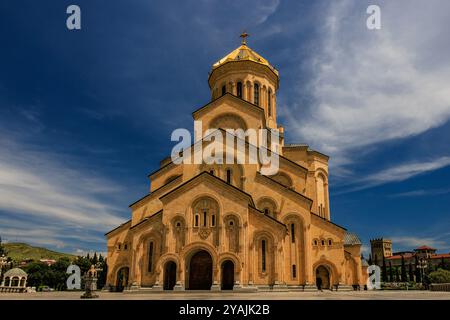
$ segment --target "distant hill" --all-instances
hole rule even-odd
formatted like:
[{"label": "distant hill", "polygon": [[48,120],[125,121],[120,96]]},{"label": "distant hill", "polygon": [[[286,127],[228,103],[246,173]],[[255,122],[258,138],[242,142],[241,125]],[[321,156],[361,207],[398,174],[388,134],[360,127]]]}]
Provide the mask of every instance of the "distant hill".
[{"label": "distant hill", "polygon": [[59,258],[66,257],[70,259],[76,258],[76,256],[70,254],[62,253],[50,250],[40,247],[36,247],[23,243],[2,243],[8,253],[9,257],[18,262],[27,259],[31,259],[37,261],[41,259],[51,259],[58,260]]}]

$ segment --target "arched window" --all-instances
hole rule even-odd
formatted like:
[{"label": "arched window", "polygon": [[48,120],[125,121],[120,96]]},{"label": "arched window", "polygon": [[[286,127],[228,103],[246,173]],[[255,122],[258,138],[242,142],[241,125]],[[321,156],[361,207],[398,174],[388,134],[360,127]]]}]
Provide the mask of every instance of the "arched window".
[{"label": "arched window", "polygon": [[238,82],[236,87],[237,91],[237,93],[236,91],[238,97],[241,98],[242,98],[242,82]]},{"label": "arched window", "polygon": [[261,268],[262,272],[265,272],[266,270],[266,240],[262,240],[261,243]]},{"label": "arched window", "polygon": [[272,94],[271,89],[269,89],[268,94],[268,113],[269,117],[272,116],[272,103],[271,105]]},{"label": "arched window", "polygon": [[264,208],[264,213],[265,215],[269,215],[270,213],[270,212],[269,208],[265,207],[267,208]]},{"label": "arched window", "polygon": [[152,272],[153,261],[154,249],[154,244],[152,240],[149,244],[148,255],[148,272]]},{"label": "arched window", "polygon": [[196,213],[194,219],[194,227],[199,227],[199,215],[200,214]]},{"label": "arched window", "polygon": [[231,181],[232,173],[231,169],[227,169],[226,172],[226,182],[229,184],[231,184]]},{"label": "arched window", "polygon": [[294,243],[295,243],[295,224],[293,223],[291,223],[291,242]]},{"label": "arched window", "polygon": [[217,222],[218,206],[216,202],[210,198],[203,198],[195,202],[193,209],[194,213],[194,227],[199,227],[200,225],[203,227],[212,226],[216,226]]},{"label": "arched window", "polygon": [[226,85],[223,85],[222,88],[222,95],[225,95],[226,91]]},{"label": "arched window", "polygon": [[295,278],[296,278],[297,274],[296,269],[296,265],[294,265],[296,264],[292,265],[292,277]]},{"label": "arched window", "polygon": [[260,102],[259,99],[260,101],[260,95],[259,84],[255,83],[254,86],[254,104],[258,106],[259,106]]},{"label": "arched window", "polygon": [[214,175],[214,169],[210,169],[209,172],[211,175]]},{"label": "arched window", "polygon": [[207,223],[207,211],[205,208],[203,211],[203,226],[206,227]]}]

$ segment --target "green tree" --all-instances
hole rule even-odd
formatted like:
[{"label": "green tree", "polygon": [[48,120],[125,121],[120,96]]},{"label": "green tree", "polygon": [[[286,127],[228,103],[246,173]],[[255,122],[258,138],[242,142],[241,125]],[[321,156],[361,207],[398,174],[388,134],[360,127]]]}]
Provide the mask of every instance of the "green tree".
[{"label": "green tree", "polygon": [[92,264],[95,265],[99,262],[98,261],[97,253],[95,252],[93,257],[92,260]]},{"label": "green tree", "polygon": [[437,271],[431,272],[428,276],[430,283],[450,283],[450,271],[442,269],[438,269]]},{"label": "green tree", "polygon": [[407,278],[405,262],[404,256],[402,254],[401,259],[401,281],[403,282],[407,282]]},{"label": "green tree", "polygon": [[408,275],[409,273],[409,281],[412,282],[414,281],[414,275],[411,260],[409,263]]},{"label": "green tree", "polygon": [[2,239],[0,235],[0,256],[7,256],[8,252],[7,252],[5,247],[4,247],[2,243]]},{"label": "green tree", "polygon": [[384,255],[383,256],[382,273],[382,281],[384,282],[388,282],[388,278],[387,271],[386,263]]},{"label": "green tree", "polygon": [[422,281],[421,273],[421,269],[419,267],[419,261],[417,256],[415,256],[415,265],[416,281],[417,283],[421,283]]},{"label": "green tree", "polygon": [[28,273],[27,284],[28,286],[37,288],[40,286],[45,285],[49,285],[49,284],[45,282],[49,279],[47,275],[49,268],[46,263],[37,262],[33,262],[24,267],[24,271]]},{"label": "green tree", "polygon": [[392,264],[393,263],[389,262],[389,282],[394,282],[393,275],[393,269]]},{"label": "green tree", "polygon": [[[106,283],[107,271],[107,266],[106,259],[100,259],[102,260],[101,262],[99,257],[99,267],[102,269],[99,271],[98,278],[97,287],[100,289],[104,287]],[[101,258],[101,255],[100,256]]]}]

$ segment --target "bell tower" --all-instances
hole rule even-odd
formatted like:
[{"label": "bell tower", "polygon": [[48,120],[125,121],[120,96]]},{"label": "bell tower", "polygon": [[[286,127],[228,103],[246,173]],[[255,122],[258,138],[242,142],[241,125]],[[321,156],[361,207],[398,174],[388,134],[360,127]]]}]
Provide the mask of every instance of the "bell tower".
[{"label": "bell tower", "polygon": [[211,92],[211,99],[214,100],[228,93],[232,94],[263,109],[265,114],[265,124],[267,128],[277,129],[276,106],[276,95],[279,85],[279,72],[264,58],[247,46],[247,40],[248,34],[244,31],[240,36],[242,39],[241,45],[220,60],[213,64],[212,69],[209,75],[208,81]]}]

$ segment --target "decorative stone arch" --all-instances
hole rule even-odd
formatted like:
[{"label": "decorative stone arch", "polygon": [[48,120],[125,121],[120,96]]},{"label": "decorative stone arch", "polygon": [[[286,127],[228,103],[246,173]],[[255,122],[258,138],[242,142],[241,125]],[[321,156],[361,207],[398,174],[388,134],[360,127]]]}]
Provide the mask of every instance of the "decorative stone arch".
[{"label": "decorative stone arch", "polygon": [[[213,213],[215,214],[215,227],[217,230],[218,222],[219,221],[220,221],[221,212],[223,211],[223,207],[221,203],[221,202],[217,196],[211,193],[202,193],[194,198],[191,202],[191,203],[188,209],[189,211],[188,213],[192,218],[190,222],[192,224],[190,225],[195,227],[195,217],[198,213],[195,212],[195,208],[201,201],[205,200],[212,201],[217,207],[217,212]],[[199,223],[198,228],[201,228],[203,226],[201,217],[199,217]],[[210,227],[212,223],[208,223],[206,227]]]},{"label": "decorative stone arch", "polygon": [[314,283],[316,283],[316,271],[318,267],[322,266],[326,268],[328,270],[330,279],[330,290],[333,286],[337,286],[340,282],[340,275],[337,268],[334,263],[322,256],[319,260],[314,263],[313,266]]},{"label": "decorative stone arch", "polygon": [[[307,280],[306,258],[305,253],[308,246],[307,242],[306,231],[307,232],[305,218],[299,213],[289,213],[283,217],[282,221],[287,227],[288,232],[287,235],[289,238],[285,243],[287,246],[287,252],[285,252],[285,259],[290,262],[288,265],[289,269],[288,273],[289,275],[288,279],[299,284],[304,284]],[[293,276],[294,264],[295,268],[296,277]],[[292,236],[292,231],[294,231],[294,236]],[[294,229],[292,226],[294,223]]]},{"label": "decorative stone arch", "polygon": [[218,271],[219,269],[218,280],[219,278],[222,285],[223,274],[222,273],[223,269],[222,268],[223,264],[227,261],[231,261],[233,264],[234,269],[234,273],[233,277],[234,279],[234,283],[238,283],[237,282],[241,283],[241,278],[242,264],[240,258],[235,254],[230,252],[226,252],[219,255],[218,262]]},{"label": "decorative stone arch", "polygon": [[244,118],[235,113],[226,113],[218,115],[209,122],[208,128],[212,128],[219,129],[219,128],[226,129],[242,129],[246,131],[248,127],[248,125]]},{"label": "decorative stone arch", "polygon": [[219,267],[225,260],[230,260],[234,263],[235,267],[235,271],[238,275],[242,270],[242,264],[241,260],[238,255],[231,252],[224,252],[226,253],[221,253],[218,257],[218,263]]},{"label": "decorative stone arch", "polygon": [[195,254],[201,251],[205,251],[211,256],[212,264],[212,279],[213,283],[217,283],[219,280],[218,276],[220,268],[218,264],[218,255],[215,248],[210,243],[197,241],[185,246],[180,254],[181,260],[180,264],[183,266],[185,272],[182,273],[182,277],[181,281],[185,284],[186,289],[189,285],[189,271],[191,259]]},{"label": "decorative stone arch", "polygon": [[[278,248],[278,243],[275,238],[270,232],[266,231],[256,231],[253,236],[253,249],[255,250],[257,259],[256,259],[255,263],[257,263],[257,272],[259,277],[268,277],[267,284],[273,284],[275,279],[275,252]],[[263,262],[264,260],[262,256],[262,240],[266,240],[265,247],[266,245],[265,252],[265,272],[263,269]]]},{"label": "decorative stone arch", "polygon": [[180,252],[183,247],[184,247],[186,239],[186,236],[188,229],[185,217],[181,214],[177,214],[171,219],[170,224],[170,228],[172,232],[173,239],[175,239],[175,252]]},{"label": "decorative stone arch", "polygon": [[238,83],[241,83],[241,94],[240,98],[243,99],[244,99],[245,92],[245,83],[244,79],[243,79],[239,77],[233,80],[234,81],[234,85],[235,91],[234,90],[233,94],[239,97],[238,92]]},{"label": "decorative stone arch", "polygon": [[[257,80],[252,82],[254,83],[252,84],[253,88],[253,98],[251,102],[252,103],[261,107],[262,103],[262,85],[260,81]],[[258,101],[256,101],[255,94],[255,92],[258,93]],[[259,89],[257,90],[256,91],[256,86]],[[256,103],[257,102],[259,103]]]},{"label": "decorative stone arch", "polygon": [[225,237],[223,241],[227,245],[227,250],[231,252],[240,252],[241,242],[241,228],[243,224],[241,217],[237,214],[233,213],[228,213],[223,216],[222,222],[223,220],[223,227],[225,231]]},{"label": "decorative stone arch", "polygon": [[273,198],[269,196],[263,196],[258,199],[256,203],[259,210],[264,212],[265,214],[266,212],[266,207],[268,210],[267,214],[271,217],[276,218],[278,214],[279,207],[276,200]]},{"label": "decorative stone arch", "polygon": [[[140,270],[141,280],[142,282],[144,275],[155,274],[156,270],[156,262],[159,258],[163,251],[163,236],[161,232],[155,230],[151,230],[145,232],[138,237],[136,252],[139,252],[142,247],[140,261]],[[152,257],[150,257],[150,243],[153,242]],[[151,268],[149,265],[151,262]]]},{"label": "decorative stone arch", "polygon": [[279,172],[271,177],[271,178],[284,186],[289,188],[293,188],[293,181],[290,175],[287,173],[283,171],[279,170]]},{"label": "decorative stone arch", "polygon": [[317,209],[319,216],[325,218],[329,218],[329,202],[328,197],[329,199],[328,192],[328,176],[324,169],[320,168],[316,170],[315,177],[316,188],[317,200]]},{"label": "decorative stone arch", "polygon": [[158,280],[156,284],[157,285],[162,285],[164,282],[164,269],[165,265],[169,262],[174,262],[177,268],[177,272],[176,281],[179,282],[182,277],[183,268],[181,267],[181,263],[180,259],[178,255],[173,253],[166,253],[159,257],[159,258],[155,268],[156,272],[156,276]]},{"label": "decorative stone arch", "polygon": [[113,279],[109,279],[110,285],[110,287],[115,288],[117,287],[117,282],[119,274],[120,271],[124,268],[128,268],[128,276],[127,283],[129,287],[131,281],[130,277],[131,273],[131,266],[130,268],[131,263],[126,259],[127,260],[122,260],[116,264],[111,274],[112,278]]}]

